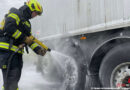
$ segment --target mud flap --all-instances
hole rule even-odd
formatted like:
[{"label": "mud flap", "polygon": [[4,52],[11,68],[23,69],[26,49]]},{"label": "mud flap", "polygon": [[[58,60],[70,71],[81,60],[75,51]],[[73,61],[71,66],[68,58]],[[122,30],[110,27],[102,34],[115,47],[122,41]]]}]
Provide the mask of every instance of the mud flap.
[{"label": "mud flap", "polygon": [[94,90],[94,88],[100,88],[101,86],[99,78],[99,75],[90,75],[86,76],[86,83],[85,90]]}]

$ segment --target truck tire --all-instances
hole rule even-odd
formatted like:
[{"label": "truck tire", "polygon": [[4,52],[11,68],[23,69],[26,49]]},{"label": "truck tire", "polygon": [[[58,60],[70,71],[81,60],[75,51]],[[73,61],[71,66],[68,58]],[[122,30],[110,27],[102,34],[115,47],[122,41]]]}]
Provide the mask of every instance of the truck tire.
[{"label": "truck tire", "polygon": [[103,59],[102,63],[101,64],[99,72],[99,76],[102,86],[102,87],[107,88],[125,88],[123,87],[128,88],[130,87],[130,82],[128,82],[130,79],[130,73],[129,75],[130,69],[130,43],[125,43],[120,45],[119,45],[115,47],[108,52]]}]

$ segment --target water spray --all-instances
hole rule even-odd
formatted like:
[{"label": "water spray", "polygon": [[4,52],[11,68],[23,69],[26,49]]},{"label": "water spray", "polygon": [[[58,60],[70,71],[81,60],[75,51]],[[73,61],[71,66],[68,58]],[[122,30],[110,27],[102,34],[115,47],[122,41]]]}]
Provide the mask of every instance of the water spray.
[{"label": "water spray", "polygon": [[74,86],[75,85],[77,81],[77,76],[78,78],[76,71],[77,73],[77,68],[76,63],[75,63],[73,58],[62,53],[58,52],[54,50],[52,50],[45,45],[34,37],[32,36],[30,36],[31,39],[38,44],[43,48],[47,49],[46,50],[50,52],[49,54],[55,61],[56,62],[60,65],[61,68],[65,70],[65,76],[64,74],[65,81],[62,83],[64,83],[63,87],[66,88],[68,88],[68,86]]}]

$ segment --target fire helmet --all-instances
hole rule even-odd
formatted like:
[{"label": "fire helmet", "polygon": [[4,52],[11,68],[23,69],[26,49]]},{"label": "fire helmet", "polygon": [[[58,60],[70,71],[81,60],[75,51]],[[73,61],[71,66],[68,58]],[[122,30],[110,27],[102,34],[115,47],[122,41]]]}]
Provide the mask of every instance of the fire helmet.
[{"label": "fire helmet", "polygon": [[32,13],[33,11],[37,12],[38,15],[41,15],[43,11],[43,9],[40,3],[36,0],[30,0],[26,2],[26,4],[29,8],[31,11]]}]

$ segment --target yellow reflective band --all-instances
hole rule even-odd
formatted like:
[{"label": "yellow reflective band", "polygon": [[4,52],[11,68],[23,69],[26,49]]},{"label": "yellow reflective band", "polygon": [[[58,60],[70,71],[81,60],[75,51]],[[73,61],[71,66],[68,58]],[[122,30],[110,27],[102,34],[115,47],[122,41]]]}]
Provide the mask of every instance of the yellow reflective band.
[{"label": "yellow reflective band", "polygon": [[[4,86],[2,86],[2,90],[4,90]],[[16,89],[19,90],[19,88]]]},{"label": "yellow reflective band", "polygon": [[16,24],[19,25],[20,20],[18,16],[19,15],[17,15],[13,13],[12,13],[7,16],[10,17],[11,17],[16,20]]},{"label": "yellow reflective band", "polygon": [[3,65],[2,68],[5,69],[8,67],[5,65]]},{"label": "yellow reflective band", "polygon": [[31,46],[31,49],[33,50],[39,45],[37,43],[33,43]]},{"label": "yellow reflective band", "polygon": [[4,86],[2,86],[2,90],[4,90]]},{"label": "yellow reflective band", "polygon": [[5,23],[5,21],[4,18],[0,24],[0,29],[3,30]]},{"label": "yellow reflective band", "polygon": [[32,34],[32,30],[31,28],[30,34]]},{"label": "yellow reflective band", "polygon": [[23,32],[18,31],[20,30],[15,30],[17,31],[11,36],[14,37],[16,39],[18,39],[22,33]]},{"label": "yellow reflective band", "polygon": [[[9,43],[1,42],[0,43],[0,48],[7,49],[9,49]],[[14,45],[11,47],[11,51],[15,51],[13,52],[17,51],[18,47]],[[17,52],[23,54],[24,50],[24,49],[20,50]]]},{"label": "yellow reflective band", "polygon": [[23,54],[24,53],[24,49],[21,50],[17,52]]},{"label": "yellow reflective band", "polygon": [[27,21],[23,22],[23,24],[27,25],[25,26],[31,27],[30,23]]}]

